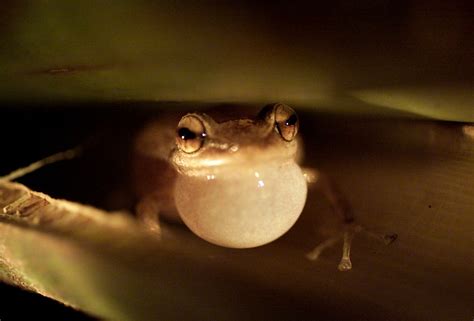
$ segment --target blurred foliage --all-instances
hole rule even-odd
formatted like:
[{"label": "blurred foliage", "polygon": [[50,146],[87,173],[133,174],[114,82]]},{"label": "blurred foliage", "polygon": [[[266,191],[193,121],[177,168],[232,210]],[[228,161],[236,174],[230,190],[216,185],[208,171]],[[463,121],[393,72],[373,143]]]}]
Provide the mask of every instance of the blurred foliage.
[{"label": "blurred foliage", "polygon": [[[342,0],[319,4],[300,1],[277,2],[271,5],[250,1],[131,1],[114,1],[10,0],[1,3],[0,48],[0,102],[39,104],[75,102],[128,101],[195,101],[208,102],[225,101],[255,103],[281,100],[298,106],[336,112],[392,115],[418,115],[449,120],[474,121],[472,104],[473,98],[474,53],[472,3],[465,1],[369,1],[354,3]],[[457,95],[442,96],[443,104],[439,104],[438,97],[430,92],[448,86],[463,96],[461,104]],[[365,92],[362,101],[352,92]],[[397,97],[387,102],[384,92]]]}]

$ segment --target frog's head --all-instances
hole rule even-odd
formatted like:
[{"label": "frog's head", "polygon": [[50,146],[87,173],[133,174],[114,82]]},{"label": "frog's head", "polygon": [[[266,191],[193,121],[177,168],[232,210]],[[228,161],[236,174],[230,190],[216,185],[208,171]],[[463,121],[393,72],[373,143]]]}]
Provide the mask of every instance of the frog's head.
[{"label": "frog's head", "polygon": [[258,114],[255,119],[243,119],[231,120],[219,123],[205,113],[191,113],[182,117],[177,127],[176,136],[176,147],[171,154],[171,161],[180,173],[193,176],[207,174],[211,171],[217,172],[223,170],[234,170],[239,167],[250,166],[260,163],[292,161],[296,156],[298,148],[298,141],[297,137],[299,125],[298,116],[292,108],[283,104],[273,104],[264,107]]},{"label": "frog's head", "polygon": [[299,120],[294,110],[283,104],[267,105],[260,111],[255,119],[241,119],[222,122],[217,122],[208,115],[197,113],[188,114],[181,118],[176,131],[176,146],[171,155],[171,162],[180,173],[175,186],[175,200],[179,213],[188,227],[201,237],[213,243],[224,246],[241,248],[259,246],[274,240],[286,232],[294,223],[303,209],[306,198],[306,183],[300,168],[295,161],[298,151],[298,135]]}]

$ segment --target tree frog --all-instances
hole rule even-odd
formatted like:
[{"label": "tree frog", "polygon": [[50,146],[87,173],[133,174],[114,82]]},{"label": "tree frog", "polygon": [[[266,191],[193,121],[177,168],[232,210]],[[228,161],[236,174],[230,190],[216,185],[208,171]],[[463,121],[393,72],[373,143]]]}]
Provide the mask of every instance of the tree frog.
[{"label": "tree frog", "polygon": [[134,177],[136,190],[139,200],[136,210],[138,217],[151,230],[160,233],[159,216],[181,221],[193,232],[206,241],[229,248],[248,248],[260,246],[273,241],[288,231],[300,216],[306,201],[308,183],[318,185],[333,204],[334,209],[341,214],[348,228],[343,233],[320,244],[307,257],[315,260],[323,250],[340,239],[344,239],[343,255],[339,270],[351,270],[350,245],[353,233],[361,228],[352,223],[351,211],[338,189],[324,175],[313,169],[303,168],[299,165],[302,158],[301,139],[298,134],[300,122],[296,112],[285,104],[278,103],[265,106],[255,117],[217,120],[204,113],[189,113],[176,120],[160,119],[147,125],[138,136],[135,143]]},{"label": "tree frog", "polygon": [[[300,215],[305,205],[309,183],[318,188],[330,201],[335,212],[339,214],[345,224],[343,231],[318,245],[306,257],[311,260],[316,260],[324,249],[343,239],[343,253],[338,269],[345,272],[353,267],[350,258],[351,241],[355,233],[362,231],[389,244],[397,238],[396,234],[384,235],[369,231],[354,223],[351,208],[335,184],[323,173],[311,168],[301,167],[302,154],[301,139],[299,135],[299,118],[292,108],[284,104],[277,103],[264,106],[255,117],[247,118],[215,119],[204,113],[189,113],[178,119],[162,118],[148,124],[135,139],[133,165],[134,188],[139,199],[136,208],[136,213],[141,222],[159,237],[161,233],[159,217],[182,222],[193,232],[201,238],[217,245],[232,248],[252,248],[271,242],[288,232]],[[0,182],[14,180],[49,164],[76,157],[82,153],[83,148],[79,146],[64,152],[60,152],[0,177]],[[7,213],[12,206],[2,208]]]}]

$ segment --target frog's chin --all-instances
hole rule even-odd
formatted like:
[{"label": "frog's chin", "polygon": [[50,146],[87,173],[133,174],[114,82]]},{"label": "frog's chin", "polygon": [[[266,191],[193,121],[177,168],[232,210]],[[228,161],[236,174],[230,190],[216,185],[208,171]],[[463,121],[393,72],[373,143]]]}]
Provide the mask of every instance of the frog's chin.
[{"label": "frog's chin", "polygon": [[179,175],[175,185],[175,202],[179,213],[184,222],[195,234],[212,243],[222,246],[234,248],[248,248],[263,245],[277,239],[291,228],[298,218],[303,209],[306,200],[307,188],[305,179],[299,166],[293,161],[281,163],[269,163],[232,171],[222,171],[203,173],[197,176]]},{"label": "frog's chin", "polygon": [[201,159],[193,163],[187,162],[185,166],[180,166],[179,162],[173,164],[178,173],[185,176],[200,178],[208,180],[210,177],[222,179],[225,178],[231,178],[235,176],[250,175],[251,178],[256,172],[267,172],[272,170],[276,170],[290,164],[294,164],[295,162],[294,158],[290,157],[288,158],[258,159],[243,159],[238,162],[236,160],[228,161],[220,159]]}]

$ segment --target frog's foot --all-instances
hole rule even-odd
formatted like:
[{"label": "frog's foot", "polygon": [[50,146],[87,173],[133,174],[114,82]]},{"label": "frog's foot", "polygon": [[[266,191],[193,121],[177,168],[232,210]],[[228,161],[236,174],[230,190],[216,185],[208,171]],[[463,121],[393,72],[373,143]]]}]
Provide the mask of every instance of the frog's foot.
[{"label": "frog's foot", "polygon": [[387,245],[393,243],[397,238],[397,234],[382,234],[368,230],[360,225],[350,223],[345,225],[344,231],[326,240],[317,246],[310,252],[305,256],[311,260],[316,260],[324,250],[334,245],[342,239],[343,241],[343,250],[342,257],[338,266],[339,271],[347,271],[351,269],[352,265],[350,257],[350,253],[352,241],[356,233],[362,232],[387,244]]},{"label": "frog's foot", "polygon": [[352,268],[352,264],[350,258],[350,253],[351,245],[354,234],[361,231],[362,229],[359,225],[351,224],[346,224],[343,232],[336,235],[324,241],[307,254],[306,257],[311,260],[316,260],[324,250],[334,245],[343,238],[343,254],[340,262],[338,268],[341,271],[347,271]]},{"label": "frog's foot", "polygon": [[350,258],[350,251],[352,242],[354,235],[362,230],[360,226],[358,225],[355,225],[347,227],[343,234],[343,252],[341,260],[337,268],[341,271],[347,271],[351,269],[352,269],[352,264]]}]

